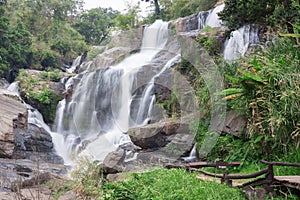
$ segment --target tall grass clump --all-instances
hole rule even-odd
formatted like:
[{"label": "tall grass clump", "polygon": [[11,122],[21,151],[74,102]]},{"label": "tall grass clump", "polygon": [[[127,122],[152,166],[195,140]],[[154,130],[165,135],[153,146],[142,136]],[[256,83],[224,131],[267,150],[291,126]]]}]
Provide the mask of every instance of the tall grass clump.
[{"label": "tall grass clump", "polygon": [[[248,132],[243,136],[254,144],[251,150],[255,152],[257,158],[264,159],[278,159],[278,156],[290,152],[298,152],[300,141],[300,75],[299,46],[294,43],[290,38],[278,38],[277,42],[270,47],[238,62],[237,73],[225,74],[228,82],[227,86],[228,88],[218,94],[224,94],[227,96],[224,98],[233,109],[238,110],[246,115],[248,120]],[[300,162],[298,159],[294,162]]]}]

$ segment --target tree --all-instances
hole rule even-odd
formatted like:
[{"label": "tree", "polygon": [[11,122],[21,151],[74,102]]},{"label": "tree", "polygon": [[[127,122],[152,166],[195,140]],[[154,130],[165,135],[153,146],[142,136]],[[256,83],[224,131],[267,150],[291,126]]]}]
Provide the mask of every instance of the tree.
[{"label": "tree", "polygon": [[[22,22],[18,20],[14,26],[11,25],[7,16],[5,16],[5,6],[0,4],[0,62],[1,60],[0,69],[0,76],[10,79],[12,79],[8,81],[12,81],[14,79],[15,73],[19,69],[27,66],[28,62],[28,58],[31,48],[32,42],[30,34]],[[7,78],[9,77],[10,71],[12,76],[11,78]]]},{"label": "tree", "polygon": [[158,0],[152,0],[154,1],[147,0],[143,0],[141,1],[149,2],[153,4],[154,4],[155,8],[155,13],[158,17],[160,13],[160,8]]},{"label": "tree", "polygon": [[230,30],[234,30],[244,25],[251,24],[256,24],[276,26],[281,27],[286,25],[288,31],[293,32],[292,24],[299,19],[299,15],[296,4],[297,4],[299,8],[299,0],[286,0],[282,1],[266,0],[225,0],[225,7],[223,11],[219,13],[220,18],[223,20]]},{"label": "tree", "polygon": [[116,28],[123,30],[128,30],[132,28],[136,27],[137,21],[137,14],[139,11],[139,7],[137,6],[126,5],[128,6],[127,13],[123,14],[118,14],[114,21],[115,21],[115,24]]},{"label": "tree", "polygon": [[85,37],[85,41],[89,44],[95,45],[99,45],[109,36],[110,30],[114,25],[114,20],[117,16],[118,12],[109,8],[95,8],[82,13],[79,17],[74,23],[73,26],[79,33]]},{"label": "tree", "polygon": [[3,77],[6,72],[7,72],[9,68],[9,64],[6,59],[8,53],[6,49],[5,43],[6,43],[8,37],[9,23],[9,19],[4,15],[5,11],[5,6],[0,4],[0,78],[1,76]]}]

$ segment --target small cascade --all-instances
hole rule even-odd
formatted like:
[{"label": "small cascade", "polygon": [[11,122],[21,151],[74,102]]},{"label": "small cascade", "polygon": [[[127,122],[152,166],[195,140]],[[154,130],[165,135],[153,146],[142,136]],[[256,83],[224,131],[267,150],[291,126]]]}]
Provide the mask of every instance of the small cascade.
[{"label": "small cascade", "polygon": [[224,59],[229,60],[235,60],[245,55],[245,54],[251,45],[258,44],[259,44],[258,28],[254,25],[246,25],[231,33],[231,37],[225,43],[224,55]]},{"label": "small cascade", "polygon": [[206,26],[209,26],[213,28],[216,27],[220,27],[222,25],[222,21],[219,18],[218,13],[222,11],[224,9],[225,5],[226,4],[222,4],[218,6],[211,10],[211,12],[208,16],[206,20]]},{"label": "small cascade", "polygon": [[170,68],[175,64],[180,62],[181,60],[181,55],[179,54],[177,55],[168,61],[160,71],[160,72],[153,77],[147,85],[146,88],[145,88],[140,101],[141,102],[138,110],[135,122],[135,126],[139,126],[147,124],[151,119],[151,112],[155,101],[154,88],[155,80],[163,73]]},{"label": "small cascade", "polygon": [[10,92],[15,92],[19,97],[20,95],[20,93],[19,88],[20,90],[19,86],[19,82],[14,82],[10,84],[7,88],[7,90],[12,91]]},{"label": "small cascade", "polygon": [[188,157],[183,157],[182,159],[186,162],[192,162],[196,160],[197,158],[196,154],[197,154],[196,150],[197,152],[197,148],[196,145],[198,144],[195,144],[192,149]]},{"label": "small cascade", "polygon": [[208,10],[210,11],[203,11],[198,13],[198,30],[201,30],[205,28],[207,19],[210,14],[212,10]]},{"label": "small cascade", "polygon": [[213,28],[215,27],[219,27],[222,25],[222,21],[219,18],[218,13],[223,10],[225,5],[223,4],[222,4],[212,9],[207,11],[203,11],[198,13],[198,30],[201,30],[207,26],[209,26]]},{"label": "small cascade", "polygon": [[63,145],[62,145],[61,141],[63,141],[63,137],[59,134],[51,131],[50,127],[44,122],[42,114],[39,111],[23,101],[20,96],[19,86],[19,82],[17,81],[12,83],[11,83],[7,89],[7,90],[11,91],[14,95],[18,96],[23,103],[27,107],[28,115],[28,123],[33,124],[45,130],[51,135],[54,146],[54,148],[59,156],[63,156],[62,154],[64,151]]},{"label": "small cascade", "polygon": [[82,56],[78,56],[73,62],[71,66],[72,67],[70,67],[65,70],[69,73],[74,73],[77,68],[81,63]]},{"label": "small cascade", "polygon": [[163,49],[168,39],[168,23],[159,20],[150,26],[145,28],[141,51],[128,57],[118,64],[105,69],[101,69],[90,73],[86,71],[81,75],[82,77],[77,84],[66,83],[66,90],[70,87],[74,87],[71,99],[64,99],[58,104],[54,130],[63,136],[62,145],[64,149],[63,157],[66,164],[72,165],[72,154],[86,156],[93,160],[103,161],[104,157],[110,152],[114,151],[120,146],[131,142],[129,136],[125,134],[129,128],[131,124],[140,124],[133,121],[130,117],[130,107],[132,96],[132,87],[136,74],[141,67],[150,63],[156,54]]}]

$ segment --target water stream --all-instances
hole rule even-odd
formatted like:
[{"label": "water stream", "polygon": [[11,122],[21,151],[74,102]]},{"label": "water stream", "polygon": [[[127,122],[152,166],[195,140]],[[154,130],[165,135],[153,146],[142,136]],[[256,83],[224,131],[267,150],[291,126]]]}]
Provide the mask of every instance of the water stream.
[{"label": "water stream", "polygon": [[[130,114],[130,106],[132,98],[132,89],[136,74],[140,68],[150,63],[156,54],[163,49],[168,39],[168,23],[159,20],[150,26],[145,28],[143,38],[141,51],[128,57],[118,64],[105,69],[100,69],[94,72],[85,72],[80,80],[78,84],[74,85],[72,98],[69,101],[65,99],[59,103],[56,116],[56,125],[54,131],[63,135],[63,143],[64,149],[60,149],[58,152],[64,159],[67,164],[72,164],[72,156],[81,155],[86,156],[93,160],[102,161],[107,154],[115,150],[121,145],[131,142],[129,136],[125,134],[132,125],[137,126],[144,125],[147,114],[143,117],[139,117],[139,121],[132,121]],[[141,113],[149,113],[149,106],[141,105],[139,109]],[[146,91],[145,95],[149,95]]]}]

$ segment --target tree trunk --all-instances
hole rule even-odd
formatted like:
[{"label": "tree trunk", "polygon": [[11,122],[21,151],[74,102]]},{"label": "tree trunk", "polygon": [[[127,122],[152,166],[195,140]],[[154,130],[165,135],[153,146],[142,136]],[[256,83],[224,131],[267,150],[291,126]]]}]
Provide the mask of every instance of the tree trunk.
[{"label": "tree trunk", "polygon": [[291,17],[289,16],[290,12],[291,1],[289,0],[284,0],[283,3],[285,11],[286,17],[286,22],[287,30],[288,32],[293,34],[294,32],[293,26],[291,23],[290,25]]},{"label": "tree trunk", "polygon": [[155,10],[156,15],[159,15],[160,13],[160,9],[159,5],[158,0],[154,0]]}]

